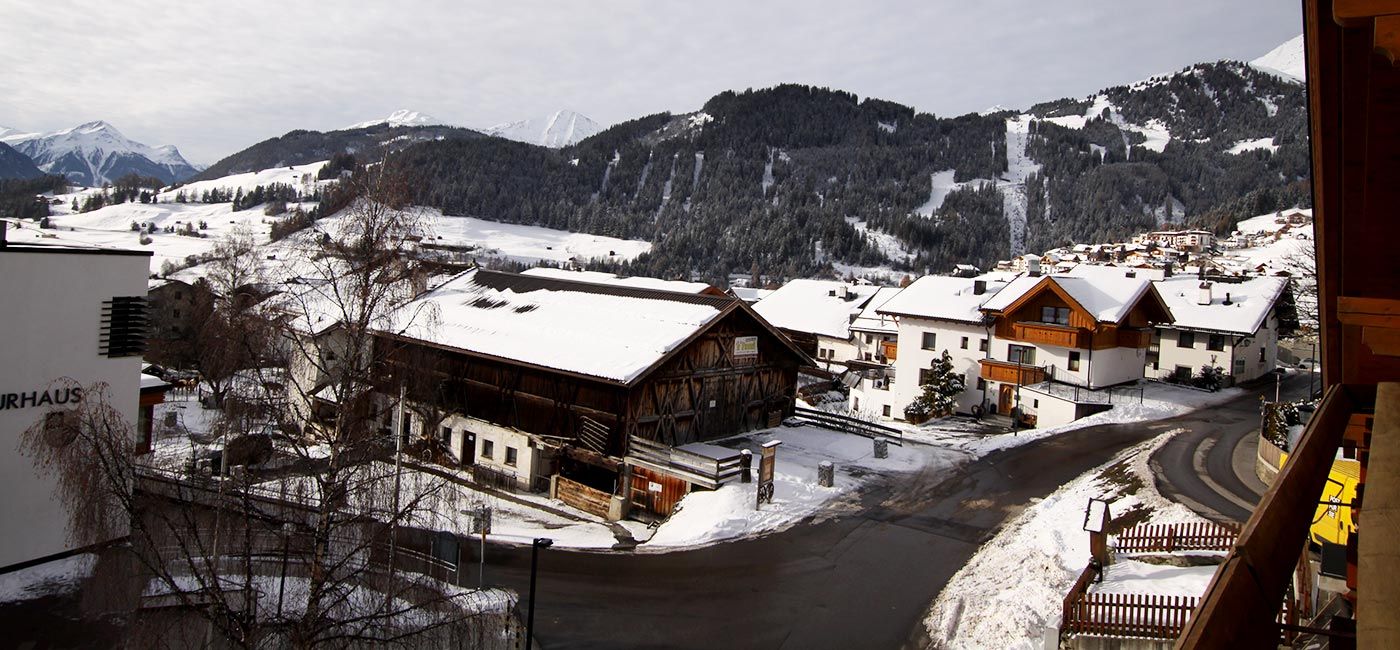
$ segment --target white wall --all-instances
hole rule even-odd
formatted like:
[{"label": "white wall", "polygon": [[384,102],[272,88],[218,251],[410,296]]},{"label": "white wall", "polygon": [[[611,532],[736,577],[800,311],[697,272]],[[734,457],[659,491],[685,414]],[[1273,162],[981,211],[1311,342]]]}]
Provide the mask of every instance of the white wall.
[{"label": "white wall", "polygon": [[1076,405],[1071,401],[1048,395],[1023,386],[1021,392],[1021,404],[1024,412],[1036,415],[1037,419],[1036,428],[1046,428],[1058,426],[1074,421],[1076,412]]},{"label": "white wall", "polygon": [[[460,419],[465,429],[471,430],[476,439],[475,463],[480,465],[516,476],[517,483],[521,488],[529,489],[536,472],[539,459],[537,450],[528,435],[518,430],[512,429],[474,418],[464,417]],[[516,464],[512,466],[506,464],[507,448],[514,448],[516,452]],[[493,450],[490,458],[483,455],[483,450],[488,442],[492,443]]]},{"label": "white wall", "polygon": [[[149,256],[78,253],[31,252],[9,249],[0,252],[0,305],[0,396],[46,390],[54,380],[67,377],[85,387],[104,382],[109,389],[108,402],[134,430],[137,423],[141,357],[109,358],[98,353],[103,301],[116,297],[146,297]],[[0,537],[0,567],[58,553],[70,548],[66,534],[67,516],[53,493],[54,480],[38,476],[31,458],[21,455],[18,448],[20,433],[42,419],[47,412],[65,407],[54,405],[31,405],[0,409],[0,500],[0,523],[9,532]]]},{"label": "white wall", "polygon": [[1252,336],[1225,335],[1224,350],[1208,350],[1210,333],[1200,331],[1194,332],[1194,344],[1187,348],[1178,347],[1179,330],[1171,328],[1159,328],[1161,335],[1158,369],[1154,370],[1149,366],[1145,366],[1145,376],[1159,379],[1173,372],[1177,365],[1190,367],[1193,375],[1197,374],[1201,367],[1208,364],[1222,368],[1239,383],[1255,379],[1271,371],[1276,367],[1278,357],[1277,320],[1272,311],[1259,330]]},{"label": "white wall", "polygon": [[1096,389],[1141,379],[1138,369],[1143,367],[1146,362],[1146,348],[1115,347],[1082,352],[1081,367],[1089,374],[1092,387]]},{"label": "white wall", "polygon": [[[976,325],[909,317],[900,317],[898,325],[898,354],[894,365],[896,372],[891,401],[894,417],[903,418],[903,408],[920,395],[919,370],[931,367],[932,362],[947,349],[955,367],[963,371],[966,390],[959,400],[957,411],[967,413],[975,405],[982,404],[982,391],[976,388],[980,374],[980,360],[986,356],[979,348],[979,341],[990,337],[988,329]],[[932,331],[935,335],[935,349],[928,350],[922,348],[923,333]],[[968,337],[968,346],[965,350],[961,346],[962,337]]]}]

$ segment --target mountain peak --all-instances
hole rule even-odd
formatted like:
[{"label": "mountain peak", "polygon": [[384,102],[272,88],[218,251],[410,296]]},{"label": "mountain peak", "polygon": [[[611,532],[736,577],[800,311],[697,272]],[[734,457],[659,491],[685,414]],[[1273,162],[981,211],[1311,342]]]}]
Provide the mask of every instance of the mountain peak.
[{"label": "mountain peak", "polygon": [[111,124],[103,120],[94,120],[72,127],[48,133],[26,133],[11,129],[0,130],[0,138],[33,161],[43,172],[64,175],[81,184],[95,186],[130,173],[156,177],[168,182],[185,178],[196,172],[197,168],[182,157],[173,144],[156,148],[128,139]]},{"label": "mountain peak", "polygon": [[391,127],[444,125],[444,122],[424,113],[407,109],[397,109],[385,118],[362,122],[347,126],[342,130],[349,130],[365,128],[381,125],[386,125]]},{"label": "mountain peak", "polygon": [[1306,65],[1304,51],[1303,35],[1300,34],[1275,48],[1266,54],[1248,63],[1251,67],[1291,80],[1306,82]]},{"label": "mountain peak", "polygon": [[566,108],[562,108],[547,116],[530,118],[514,122],[499,124],[485,130],[486,134],[551,148],[560,148],[572,145],[600,131],[602,127],[588,117]]}]

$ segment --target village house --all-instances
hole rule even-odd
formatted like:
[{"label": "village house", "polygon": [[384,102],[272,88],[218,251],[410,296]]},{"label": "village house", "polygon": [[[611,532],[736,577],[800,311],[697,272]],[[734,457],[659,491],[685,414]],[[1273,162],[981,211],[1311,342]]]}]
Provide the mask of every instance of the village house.
[{"label": "village house", "polygon": [[[946,351],[952,359],[953,367],[964,375],[966,389],[958,401],[956,412],[969,413],[981,409],[986,398],[986,383],[981,377],[981,361],[989,355],[993,333],[990,320],[981,310],[981,306],[1016,276],[1002,273],[992,273],[970,278],[935,276],[925,276],[912,283],[880,308],[878,312],[896,320],[899,345],[891,376],[887,376],[884,391],[864,391],[870,401],[887,416],[904,418],[903,409],[921,395],[922,385],[929,383],[930,366]],[[861,385],[866,386],[874,380],[866,379]],[[876,402],[874,395],[885,399]]]},{"label": "village house", "polygon": [[888,418],[892,416],[892,403],[889,398],[893,377],[891,366],[896,360],[898,331],[895,318],[879,312],[886,302],[903,291],[895,287],[883,287],[877,292],[852,322],[850,329],[853,337],[857,357],[846,362],[849,373],[844,379],[849,389],[848,399],[852,411],[870,413]]},{"label": "village house", "polygon": [[981,360],[981,378],[987,381],[988,412],[1017,414],[1026,425],[1056,426],[1111,407],[1113,395],[1107,389],[1142,378],[1137,366],[1144,363],[1155,324],[1172,321],[1170,311],[1150,281],[1127,269],[1113,273],[1094,273],[1094,278],[1071,275],[1042,276],[1030,273],[1013,280],[982,305],[982,311],[994,321],[990,357]]},{"label": "village house", "polygon": [[778,424],[793,412],[798,369],[814,362],[741,300],[732,297],[574,281],[554,277],[471,270],[413,300],[395,313],[406,315],[430,313],[435,317],[408,323],[390,323],[376,332],[376,356],[389,359],[385,373],[431,379],[409,383],[409,401],[432,402],[449,415],[441,425],[458,458],[507,476],[522,489],[549,489],[567,502],[603,516],[618,517],[628,509],[664,517],[691,488],[712,488],[738,475],[740,454],[707,441]]},{"label": "village house", "polygon": [[1206,366],[1220,369],[1227,384],[1249,381],[1273,371],[1277,364],[1281,301],[1289,287],[1289,278],[1272,276],[1246,278],[1202,278],[1191,276],[1176,276],[1156,283],[1158,292],[1166,302],[1174,318],[1173,323],[1160,325],[1155,330],[1144,373],[1148,378],[1161,379],[1172,377],[1188,379]]},{"label": "village house", "polygon": [[1199,253],[1213,247],[1215,240],[1214,234],[1205,230],[1182,230],[1178,231],[1156,231],[1135,236],[1132,241],[1138,244],[1155,244],[1159,246]]},{"label": "village house", "polygon": [[820,280],[798,279],[791,281],[754,304],[753,309],[771,324],[784,332],[803,351],[815,357],[822,368],[839,373],[845,370],[848,361],[862,358],[866,352],[874,352],[873,346],[858,341],[851,330],[851,325],[880,289],[874,285]]}]

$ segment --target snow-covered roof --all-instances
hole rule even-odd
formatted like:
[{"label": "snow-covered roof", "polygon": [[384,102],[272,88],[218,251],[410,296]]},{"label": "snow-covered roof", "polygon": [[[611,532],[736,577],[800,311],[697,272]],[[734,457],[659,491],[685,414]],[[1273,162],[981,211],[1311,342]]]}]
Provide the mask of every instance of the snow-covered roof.
[{"label": "snow-covered roof", "polygon": [[857,331],[891,334],[897,334],[897,326],[894,319],[879,313],[880,308],[902,291],[899,287],[881,287],[867,303],[850,326],[850,330]]},{"label": "snow-covered roof", "polygon": [[[1195,277],[1178,276],[1155,283],[1158,291],[1168,306],[1174,318],[1173,327],[1231,333],[1248,336],[1257,332],[1286,287],[1289,279],[1281,277],[1255,277],[1239,282],[1212,282],[1210,305],[1198,305],[1201,280]],[[1224,304],[1228,293],[1230,304]]]},{"label": "snow-covered roof", "polygon": [[[1004,286],[1009,274],[988,274],[974,278],[967,278],[947,276],[924,276],[912,283],[879,309],[881,313],[934,319],[976,323],[980,323],[985,319],[979,308]],[[979,281],[986,282],[986,288],[981,294],[976,293],[975,283]]]},{"label": "snow-covered roof", "polygon": [[[1151,281],[1141,277],[1127,278],[1120,269],[1118,274],[1095,273],[1088,277],[1076,275],[1022,276],[1011,282],[983,305],[983,309],[993,311],[1003,311],[1040,283],[1048,278],[1062,289],[1097,321],[1115,323],[1120,322],[1145,293],[1151,289]],[[1076,267],[1075,272],[1079,273],[1081,267]]]},{"label": "snow-covered roof", "polygon": [[523,274],[577,281],[620,286],[698,294],[713,288],[708,283],[671,280],[639,276],[631,277],[622,277],[611,273],[591,271],[561,269],[548,267],[535,267],[522,272]]},{"label": "snow-covered roof", "polygon": [[406,304],[382,331],[459,350],[624,383],[631,382],[740,302],[734,298],[605,285],[484,270],[471,270]]},{"label": "snow-covered roof", "polygon": [[734,296],[749,303],[754,303],[763,299],[770,295],[774,290],[757,288],[732,286],[728,291]]},{"label": "snow-covered roof", "polygon": [[144,391],[171,387],[170,383],[156,376],[148,374],[140,373],[140,383],[139,388]]},{"label": "snow-covered roof", "polygon": [[[849,339],[849,328],[853,319],[880,288],[872,285],[852,284],[836,281],[797,279],[789,282],[755,304],[753,309],[774,326],[794,331],[821,335],[839,339]],[[847,297],[841,296],[843,286]]]}]

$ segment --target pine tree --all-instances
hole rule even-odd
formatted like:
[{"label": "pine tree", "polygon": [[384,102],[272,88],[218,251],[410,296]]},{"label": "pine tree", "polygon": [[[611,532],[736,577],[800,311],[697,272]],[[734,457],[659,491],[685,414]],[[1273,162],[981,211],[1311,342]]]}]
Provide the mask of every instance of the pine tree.
[{"label": "pine tree", "polygon": [[930,416],[941,417],[953,413],[956,409],[958,399],[966,388],[964,376],[955,369],[950,353],[945,349],[941,356],[933,362],[928,375],[928,381],[922,385],[922,393],[905,409],[906,417],[917,419]]}]

